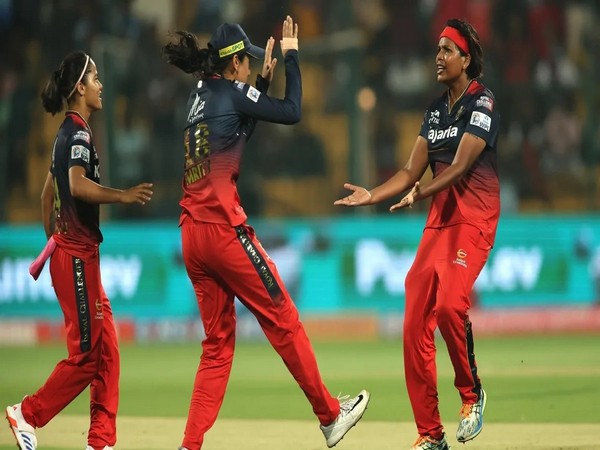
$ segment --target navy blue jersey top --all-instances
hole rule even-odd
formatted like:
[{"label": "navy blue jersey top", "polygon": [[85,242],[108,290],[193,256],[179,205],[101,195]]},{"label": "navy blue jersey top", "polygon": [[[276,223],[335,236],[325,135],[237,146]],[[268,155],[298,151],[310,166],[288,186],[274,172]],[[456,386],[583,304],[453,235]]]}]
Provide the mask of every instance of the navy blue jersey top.
[{"label": "navy blue jersey top", "polygon": [[297,50],[290,50],[285,55],[286,85],[284,100],[267,96],[269,83],[258,75],[256,87],[237,81],[232,81],[219,77],[214,77],[200,81],[190,93],[186,109],[187,113],[184,136],[185,163],[182,183],[183,191],[181,220],[188,216],[198,221],[228,224],[236,226],[246,221],[246,215],[241,205],[236,185],[239,174],[240,160],[247,140],[251,137],[257,120],[286,124],[299,122],[301,114],[301,79]]},{"label": "navy blue jersey top", "polygon": [[427,140],[429,162],[434,178],[443,172],[453,161],[464,133],[469,133],[483,139],[486,145],[467,173],[455,184],[433,196],[426,227],[437,228],[463,223],[468,223],[478,227],[489,244],[493,245],[500,212],[500,191],[497,164],[497,145],[500,117],[493,94],[480,82],[472,80],[465,91],[449,111],[447,92],[433,102],[425,113],[420,135]]},{"label": "navy blue jersey top", "polygon": [[92,134],[87,124],[83,118],[74,112],[67,111],[63,122],[59,129],[53,145],[51,171],[54,182],[54,207],[56,218],[56,233],[54,237],[58,245],[65,249],[68,253],[81,257],[95,251],[103,238],[99,228],[99,205],[85,202],[75,198],[71,195],[69,183],[69,169],[74,166],[82,166],[85,170],[85,177],[99,184],[99,162],[97,153],[94,146]]}]

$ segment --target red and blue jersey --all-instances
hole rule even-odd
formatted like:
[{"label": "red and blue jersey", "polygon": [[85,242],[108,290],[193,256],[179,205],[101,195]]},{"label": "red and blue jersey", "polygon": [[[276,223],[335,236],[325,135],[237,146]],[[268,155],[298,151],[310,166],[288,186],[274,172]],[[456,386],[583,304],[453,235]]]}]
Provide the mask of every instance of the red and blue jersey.
[{"label": "red and blue jersey", "polygon": [[425,114],[420,133],[427,140],[429,164],[435,178],[452,164],[462,137],[466,132],[485,140],[485,147],[468,171],[458,182],[433,196],[425,228],[440,228],[465,223],[471,224],[479,228],[488,243],[493,246],[500,212],[500,190],[497,163],[497,146],[500,118],[493,94],[480,82],[473,79],[460,99],[449,109],[447,93],[432,102]]},{"label": "red and blue jersey", "polygon": [[92,134],[87,124],[78,114],[67,112],[64,120],[59,129],[53,145],[51,171],[54,182],[54,207],[56,219],[56,232],[54,237],[58,245],[71,254],[82,258],[96,251],[103,239],[99,226],[99,205],[85,202],[73,197],[70,190],[69,179],[69,168],[76,166],[85,168],[85,176],[94,182],[99,184],[99,159],[93,143]]},{"label": "red and blue jersey", "polygon": [[286,79],[285,99],[276,99],[267,95],[269,83],[259,75],[255,87],[241,82],[215,77],[200,81],[190,93],[187,104],[187,116],[184,134],[184,149],[185,153],[184,174],[182,182],[183,190],[181,222],[187,216],[202,222],[219,223],[237,226],[245,222],[247,217],[241,204],[236,185],[240,170],[240,160],[246,143],[252,135],[257,120],[286,124],[299,122],[301,114],[301,79],[297,51],[289,50],[285,57]]}]

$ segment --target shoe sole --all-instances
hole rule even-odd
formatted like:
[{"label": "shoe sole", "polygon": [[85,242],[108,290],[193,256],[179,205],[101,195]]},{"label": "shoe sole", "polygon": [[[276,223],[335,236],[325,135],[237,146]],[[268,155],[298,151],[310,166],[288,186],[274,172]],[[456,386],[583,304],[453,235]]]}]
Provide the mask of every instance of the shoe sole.
[{"label": "shoe sole", "polygon": [[352,424],[336,442],[332,444],[327,444],[328,448],[332,448],[336,446],[345,436],[362,418],[368,407],[368,405],[370,401],[370,393],[366,391],[366,402],[365,407],[358,417],[356,421]]},{"label": "shoe sole", "polygon": [[479,428],[474,434],[467,438],[459,439],[457,436],[457,441],[460,443],[464,443],[474,439],[475,438],[480,434],[483,428],[483,422],[484,424],[483,417],[487,401],[487,394],[482,389],[483,395],[483,403],[481,413],[481,425]]},{"label": "shoe sole", "polygon": [[[23,440],[18,429],[16,419],[12,416],[11,411],[12,407],[10,406],[6,408],[6,418],[8,422],[10,428],[17,442],[17,447],[21,450],[27,450],[26,444]],[[33,446],[30,447],[33,448]]]}]

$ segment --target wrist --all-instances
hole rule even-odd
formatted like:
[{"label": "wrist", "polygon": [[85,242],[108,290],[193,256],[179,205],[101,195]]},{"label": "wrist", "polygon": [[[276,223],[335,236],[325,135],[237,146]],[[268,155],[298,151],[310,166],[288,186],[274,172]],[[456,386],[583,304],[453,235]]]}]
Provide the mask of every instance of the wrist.
[{"label": "wrist", "polygon": [[298,38],[287,37],[283,37],[281,41],[280,42],[283,55],[284,54],[289,50],[298,50]]}]

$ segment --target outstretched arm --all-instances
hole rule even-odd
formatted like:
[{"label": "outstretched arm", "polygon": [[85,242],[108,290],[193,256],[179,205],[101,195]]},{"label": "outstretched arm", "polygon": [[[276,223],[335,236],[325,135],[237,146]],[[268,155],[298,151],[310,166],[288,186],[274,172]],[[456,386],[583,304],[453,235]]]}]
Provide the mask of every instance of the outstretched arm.
[{"label": "outstretched arm", "polygon": [[416,183],[423,175],[427,167],[428,160],[427,149],[427,142],[423,137],[418,136],[412,149],[410,157],[405,166],[385,182],[369,191],[366,188],[346,183],[344,187],[353,191],[350,195],[334,202],[335,205],[356,206],[375,204],[399,194],[405,191]]},{"label": "outstretched arm", "polygon": [[449,187],[459,181],[468,171],[486,146],[486,142],[481,138],[469,133],[465,133],[461,139],[457,152],[451,165],[438,176],[434,178],[429,185],[421,187],[417,181],[411,191],[398,203],[393,205],[390,209],[391,212],[404,207],[410,207],[415,201],[423,199],[433,195]]},{"label": "outstretched arm", "polygon": [[109,203],[139,203],[143,205],[150,200],[153,194],[151,183],[143,183],[125,190],[116,189],[100,185],[89,179],[86,176],[85,168],[81,166],[72,166],[69,170],[69,183],[71,195],[80,200],[90,203],[102,204]]}]

